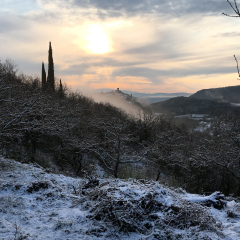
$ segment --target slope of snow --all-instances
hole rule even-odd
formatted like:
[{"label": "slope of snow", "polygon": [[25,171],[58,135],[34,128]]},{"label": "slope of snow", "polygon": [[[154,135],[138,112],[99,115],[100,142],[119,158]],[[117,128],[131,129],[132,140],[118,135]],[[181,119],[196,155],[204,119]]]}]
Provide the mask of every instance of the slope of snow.
[{"label": "slope of snow", "polygon": [[[203,206],[199,203],[208,198],[179,190],[171,190],[155,182],[131,179],[127,180],[111,179],[88,179],[73,178],[47,172],[39,166],[32,164],[22,164],[18,162],[0,157],[0,239],[84,239],[88,240],[99,239],[131,239],[135,240],[148,239],[240,239],[240,204],[234,201],[229,201],[223,210]],[[214,196],[210,196],[209,199],[215,200]]]}]

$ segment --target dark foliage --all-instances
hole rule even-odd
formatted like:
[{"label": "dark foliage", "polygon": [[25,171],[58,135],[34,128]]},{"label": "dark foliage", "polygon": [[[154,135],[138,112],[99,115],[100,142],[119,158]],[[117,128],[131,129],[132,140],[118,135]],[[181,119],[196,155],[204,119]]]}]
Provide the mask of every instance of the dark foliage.
[{"label": "dark foliage", "polygon": [[48,64],[48,70],[47,85],[49,90],[54,91],[55,91],[55,84],[54,69],[53,56],[52,51],[51,42],[49,43],[49,47]]},{"label": "dark foliage", "polygon": [[45,90],[46,90],[47,86],[46,72],[45,69],[43,61],[42,63],[42,89]]},{"label": "dark foliage", "polygon": [[60,78],[60,81],[58,93],[60,99],[63,99],[65,96],[65,94],[61,80]]}]

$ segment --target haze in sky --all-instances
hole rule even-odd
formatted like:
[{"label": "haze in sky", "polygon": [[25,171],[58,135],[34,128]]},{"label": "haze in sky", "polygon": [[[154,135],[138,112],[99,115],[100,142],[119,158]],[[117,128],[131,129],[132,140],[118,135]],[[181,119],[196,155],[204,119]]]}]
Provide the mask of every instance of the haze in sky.
[{"label": "haze in sky", "polygon": [[240,18],[228,18],[221,13],[234,14],[226,0],[87,0],[1,0],[0,17],[0,45],[1,59],[11,58],[18,66],[19,70],[27,74],[40,76],[42,60],[47,68],[49,40],[52,44],[55,69],[55,75],[74,89],[85,90],[103,88],[117,88],[141,92],[194,92],[200,89],[238,85],[236,64],[233,55],[240,56]]}]

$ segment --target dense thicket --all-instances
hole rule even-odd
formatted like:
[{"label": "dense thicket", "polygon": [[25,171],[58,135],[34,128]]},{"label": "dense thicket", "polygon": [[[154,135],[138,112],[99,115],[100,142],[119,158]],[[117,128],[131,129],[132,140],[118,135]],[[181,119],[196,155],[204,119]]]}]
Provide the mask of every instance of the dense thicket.
[{"label": "dense thicket", "polygon": [[213,120],[211,127],[206,131],[202,132],[190,130],[184,125],[179,126],[167,119],[156,117],[152,114],[145,112],[140,113],[138,117],[131,116],[108,104],[97,103],[79,94],[67,93],[64,98],[60,97],[58,89],[53,94],[41,90],[40,80],[22,75],[17,75],[14,66],[9,60],[4,63],[0,63],[0,144],[1,154],[21,161],[36,162],[49,168],[54,163],[59,169],[73,173],[83,174],[97,166],[103,167],[105,173],[112,176],[126,178],[131,177],[152,179],[167,183],[177,187],[181,187],[193,192],[209,192],[220,190],[227,194],[234,193],[240,195],[240,151],[240,122],[239,113],[232,111]]}]

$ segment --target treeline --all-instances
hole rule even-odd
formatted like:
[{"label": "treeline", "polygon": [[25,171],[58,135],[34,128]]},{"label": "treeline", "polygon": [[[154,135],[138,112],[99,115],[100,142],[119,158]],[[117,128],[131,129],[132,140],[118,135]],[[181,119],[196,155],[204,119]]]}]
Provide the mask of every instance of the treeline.
[{"label": "treeline", "polygon": [[82,176],[91,172],[95,175],[98,165],[109,176],[125,178],[131,177],[157,180],[163,183],[167,183],[175,187],[182,187],[191,192],[211,192],[218,190],[228,194],[240,195],[240,120],[238,112],[231,111],[216,118],[208,131],[200,132],[190,130],[184,125],[178,125],[170,120],[155,116],[147,111],[139,113],[138,117],[131,116],[109,104],[98,103],[77,93],[65,92],[65,98],[59,96],[57,87],[54,92],[44,91],[40,80],[23,75],[18,75],[13,65],[9,60],[4,63],[0,62],[0,149],[2,155],[13,158],[22,162],[36,162],[45,167],[66,172],[70,174]]}]

